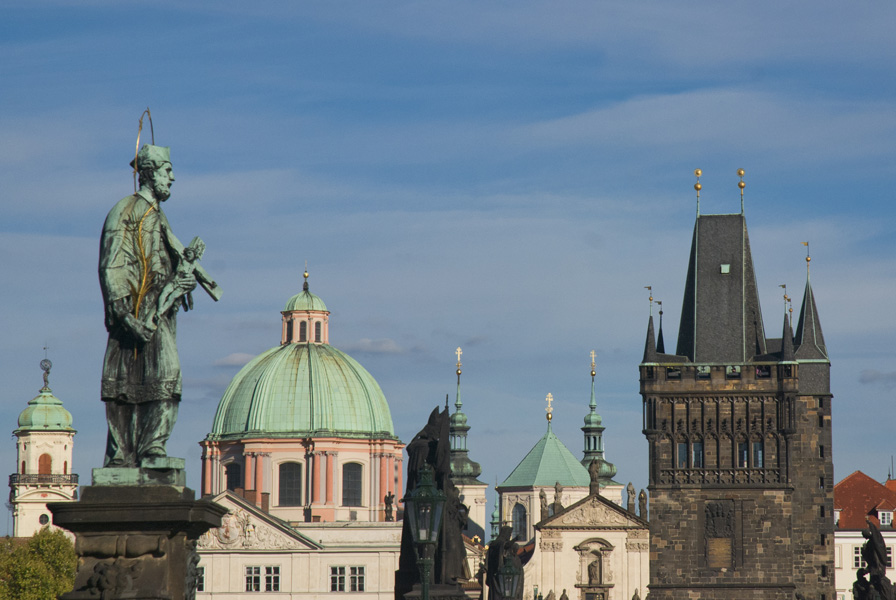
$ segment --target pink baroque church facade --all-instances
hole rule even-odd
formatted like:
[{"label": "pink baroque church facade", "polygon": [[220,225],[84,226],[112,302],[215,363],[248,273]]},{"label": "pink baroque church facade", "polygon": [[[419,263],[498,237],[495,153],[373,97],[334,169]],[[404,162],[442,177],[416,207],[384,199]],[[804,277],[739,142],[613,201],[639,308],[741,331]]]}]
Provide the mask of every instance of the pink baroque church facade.
[{"label": "pink baroque church facade", "polygon": [[402,496],[403,443],[395,436],[388,402],[376,381],[357,361],[329,344],[329,312],[323,301],[308,290],[307,272],[302,292],[289,299],[282,313],[281,344],[255,357],[234,377],[218,405],[211,431],[202,442],[202,494],[229,509],[220,528],[210,530],[198,540],[199,555],[197,600],[251,597],[266,592],[297,600],[319,600],[341,592],[376,600],[391,600],[400,547],[401,521],[397,520],[397,499]]}]

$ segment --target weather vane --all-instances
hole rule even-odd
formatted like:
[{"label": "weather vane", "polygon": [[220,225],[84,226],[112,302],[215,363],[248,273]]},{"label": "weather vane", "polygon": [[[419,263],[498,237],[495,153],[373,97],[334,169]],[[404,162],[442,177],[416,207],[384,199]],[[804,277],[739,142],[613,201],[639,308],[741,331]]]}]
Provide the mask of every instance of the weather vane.
[{"label": "weather vane", "polygon": [[788,306],[790,306],[789,311],[792,317],[792,304],[788,304],[791,302],[791,297],[787,294],[787,288],[786,284],[780,284],[779,287],[783,289],[783,296],[785,311],[787,314],[788,310]]},{"label": "weather vane", "polygon": [[553,406],[552,408],[553,397],[551,393],[548,393],[546,397],[547,407],[546,406],[547,419],[550,424],[552,418]]},{"label": "weather vane", "polygon": [[649,294],[649,304],[650,316],[652,316],[652,311],[653,301],[654,299],[652,295],[652,286],[644,286],[644,288],[648,290]]}]

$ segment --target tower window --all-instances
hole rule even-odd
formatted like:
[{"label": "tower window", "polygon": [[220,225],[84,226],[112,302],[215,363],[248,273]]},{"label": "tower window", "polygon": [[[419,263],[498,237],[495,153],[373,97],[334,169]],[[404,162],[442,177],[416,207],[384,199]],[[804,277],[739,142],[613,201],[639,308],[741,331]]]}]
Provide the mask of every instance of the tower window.
[{"label": "tower window", "polygon": [[681,442],[677,444],[678,453],[677,451],[677,467],[680,469],[686,469],[688,465],[687,464],[688,444],[685,442]]},{"label": "tower window", "polygon": [[512,512],[512,519],[513,537],[525,540],[527,537],[527,512],[525,507],[522,504],[518,503],[514,505]]},{"label": "tower window", "polygon": [[824,458],[825,456],[825,450],[823,445],[819,445],[819,456],[820,458]]},{"label": "tower window", "polygon": [[321,342],[322,340],[322,325],[320,321],[316,321],[318,322],[315,322],[315,342]]},{"label": "tower window", "polygon": [[289,462],[279,464],[279,479],[278,500],[279,506],[301,506],[302,478],[302,468],[301,464]]},{"label": "tower window", "polygon": [[704,446],[702,441],[697,442],[693,442],[692,447],[692,468],[704,468]]},{"label": "tower window", "polygon": [[242,481],[241,466],[237,463],[231,463],[225,466],[225,474],[226,486],[228,490],[233,491],[242,486]]},{"label": "tower window", "polygon": [[307,341],[307,322],[301,321],[299,328],[299,342],[303,342]]},{"label": "tower window", "polygon": [[362,476],[363,468],[361,464],[355,463],[345,463],[342,468],[342,506],[362,506]]},{"label": "tower window", "polygon": [[760,441],[753,441],[753,462],[752,464],[753,468],[763,468],[764,464],[763,449],[763,443]]},{"label": "tower window", "polygon": [[48,475],[52,473],[52,457],[48,454],[41,454],[38,460],[38,473],[41,475]]},{"label": "tower window", "polygon": [[738,442],[737,447],[737,466],[741,468],[746,468],[748,465],[748,446],[747,442]]}]

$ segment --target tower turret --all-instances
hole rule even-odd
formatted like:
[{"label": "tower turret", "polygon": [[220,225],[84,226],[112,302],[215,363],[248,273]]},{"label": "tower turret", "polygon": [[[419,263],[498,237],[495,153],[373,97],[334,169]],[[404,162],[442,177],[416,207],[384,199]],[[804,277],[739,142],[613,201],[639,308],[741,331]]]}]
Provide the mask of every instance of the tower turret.
[{"label": "tower turret", "polygon": [[78,476],[71,474],[73,438],[76,432],[72,427],[72,417],[49,387],[48,380],[52,363],[45,358],[41,363],[44,385],[19,416],[17,429],[13,432],[17,439],[17,472],[10,476],[10,502],[13,507],[13,536],[18,537],[30,536],[52,521],[46,506],[48,502],[74,501],[77,497]]}]

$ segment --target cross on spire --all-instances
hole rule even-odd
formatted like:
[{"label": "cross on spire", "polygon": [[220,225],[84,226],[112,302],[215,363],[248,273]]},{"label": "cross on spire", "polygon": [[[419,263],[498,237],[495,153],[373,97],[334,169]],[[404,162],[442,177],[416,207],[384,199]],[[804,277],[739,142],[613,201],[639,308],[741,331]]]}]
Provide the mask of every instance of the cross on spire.
[{"label": "cross on spire", "polygon": [[551,393],[548,393],[546,397],[547,406],[546,409],[548,423],[552,420],[552,416],[553,406],[552,408],[553,397]]}]

